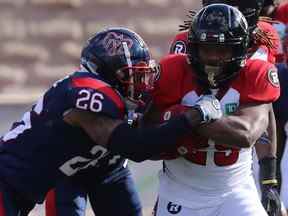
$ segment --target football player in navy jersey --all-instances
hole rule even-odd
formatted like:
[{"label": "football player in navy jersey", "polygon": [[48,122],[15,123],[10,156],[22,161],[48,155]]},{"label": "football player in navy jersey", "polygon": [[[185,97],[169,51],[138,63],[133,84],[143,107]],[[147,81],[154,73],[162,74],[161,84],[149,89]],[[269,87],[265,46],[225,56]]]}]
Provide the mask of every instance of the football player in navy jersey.
[{"label": "football player in navy jersey", "polygon": [[119,194],[112,195],[119,200],[112,202],[102,197],[108,208],[106,213],[101,215],[111,215],[114,208],[114,215],[141,215],[140,209],[119,208],[120,203],[126,205],[122,194],[137,196],[134,187],[130,188],[126,185],[131,183],[130,173],[125,170],[126,158],[140,162],[171,148],[176,146],[176,139],[192,131],[194,127],[219,119],[222,115],[219,102],[213,95],[204,95],[194,105],[178,116],[160,125],[147,128],[137,128],[132,126],[136,115],[133,110],[143,103],[140,98],[143,92],[149,92],[153,87],[155,72],[148,48],[142,38],[132,31],[124,28],[110,28],[99,32],[89,39],[81,54],[81,68],[77,71],[53,84],[30,110],[24,114],[22,120],[13,124],[12,129],[1,137],[0,150],[0,216],[27,216],[36,203],[42,203],[48,191],[66,179],[72,178],[80,179],[93,176],[93,183],[97,186],[94,190],[99,190],[101,195],[102,187],[110,187],[113,194],[113,187],[122,184],[123,188],[116,190]]},{"label": "football player in navy jersey", "polygon": [[288,84],[288,66],[284,63],[280,63],[282,64],[277,64],[279,79],[281,87],[281,93],[279,98],[273,105],[277,122],[277,137],[278,151],[279,163],[278,165],[282,172],[278,174],[281,175],[281,186],[280,194],[286,208],[288,210],[288,192],[287,194],[288,187],[287,183],[288,179],[287,169],[288,147],[287,142],[288,144],[287,134],[288,136],[288,114],[287,110],[288,102],[288,90],[287,92]]}]

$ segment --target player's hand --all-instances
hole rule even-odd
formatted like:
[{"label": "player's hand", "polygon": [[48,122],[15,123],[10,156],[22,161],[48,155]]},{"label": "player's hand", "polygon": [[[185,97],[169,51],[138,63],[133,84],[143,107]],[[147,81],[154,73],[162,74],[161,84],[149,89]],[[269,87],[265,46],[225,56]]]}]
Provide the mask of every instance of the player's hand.
[{"label": "player's hand", "polygon": [[281,216],[281,202],[280,197],[275,184],[267,184],[263,185],[263,183],[261,187],[262,193],[262,199],[261,199],[263,207],[264,207],[266,211],[269,216]]},{"label": "player's hand", "polygon": [[194,107],[200,111],[202,115],[202,123],[207,123],[217,119],[221,118],[223,114],[222,114],[220,102],[218,100],[214,95],[204,95],[199,98]]},{"label": "player's hand", "polygon": [[260,184],[262,195],[262,204],[266,211],[269,216],[281,216],[281,202],[280,197],[277,191],[276,167],[276,157],[268,157],[268,156],[259,160],[260,176]]},{"label": "player's hand", "polygon": [[143,119],[143,114],[138,112],[136,112],[133,110],[128,110],[127,117],[127,123],[131,126],[136,128],[137,126],[138,128],[141,122],[142,117]]}]

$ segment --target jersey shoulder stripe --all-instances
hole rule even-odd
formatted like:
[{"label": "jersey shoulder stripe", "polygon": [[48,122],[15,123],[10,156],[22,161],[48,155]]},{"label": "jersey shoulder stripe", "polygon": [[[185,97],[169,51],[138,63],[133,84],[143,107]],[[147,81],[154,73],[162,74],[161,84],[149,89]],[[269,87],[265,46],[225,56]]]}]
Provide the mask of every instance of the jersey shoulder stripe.
[{"label": "jersey shoulder stripe", "polygon": [[77,77],[72,79],[72,86],[78,88],[90,88],[99,91],[109,97],[116,105],[120,110],[124,110],[124,105],[123,101],[118,93],[114,90],[106,83],[100,80],[89,77]]}]

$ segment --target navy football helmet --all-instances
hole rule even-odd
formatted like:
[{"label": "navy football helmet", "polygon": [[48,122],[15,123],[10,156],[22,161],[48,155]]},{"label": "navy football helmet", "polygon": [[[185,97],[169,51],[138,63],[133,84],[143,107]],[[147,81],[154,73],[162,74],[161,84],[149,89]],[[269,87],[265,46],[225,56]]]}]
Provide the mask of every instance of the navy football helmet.
[{"label": "navy football helmet", "polygon": [[227,4],[235,7],[239,9],[245,17],[247,21],[251,32],[256,28],[259,17],[261,11],[264,6],[264,0],[246,0],[248,1],[240,0],[202,0],[203,7],[211,4],[220,3]]},{"label": "navy football helmet", "polygon": [[124,28],[108,28],[97,33],[88,40],[81,53],[81,66],[90,72],[100,75],[104,80],[119,91],[123,96],[135,101],[139,100],[143,92],[151,90],[153,88],[155,71],[155,63],[151,58],[148,47],[140,36],[131,30]]},{"label": "navy football helmet", "polygon": [[[249,41],[249,31],[247,22],[245,18],[237,8],[223,4],[212,4],[203,8],[194,16],[188,32],[188,48],[187,46],[189,60],[195,70],[196,74],[200,81],[204,82],[210,88],[216,88],[220,87],[235,77],[241,68],[245,65],[247,52]],[[202,59],[200,54],[204,52],[204,50],[210,49],[210,53],[214,53],[214,62],[212,63],[207,63],[208,55]],[[215,59],[219,56],[223,55],[224,51],[228,49],[230,53],[221,59]],[[218,53],[215,51],[218,46]]]}]

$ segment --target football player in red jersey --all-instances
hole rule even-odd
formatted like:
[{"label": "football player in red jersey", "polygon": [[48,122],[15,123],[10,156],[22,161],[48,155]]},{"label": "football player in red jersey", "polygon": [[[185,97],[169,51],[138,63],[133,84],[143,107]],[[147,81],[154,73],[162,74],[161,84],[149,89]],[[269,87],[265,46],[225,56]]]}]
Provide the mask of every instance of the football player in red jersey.
[{"label": "football player in red jersey", "polygon": [[[264,0],[238,1],[220,0],[202,0],[203,6],[215,3],[223,3],[231,5],[237,7],[244,15],[248,23],[251,35],[250,54],[255,57],[263,59],[268,61],[275,64],[277,54],[279,47],[280,43],[280,39],[278,34],[271,24],[270,19],[258,19],[263,6]],[[185,25],[180,25],[181,32],[176,35],[173,39],[170,48],[170,53],[186,53],[187,49],[187,42],[188,30],[190,22],[188,19],[184,24]],[[189,18],[193,17],[195,13],[194,11],[190,11]]]},{"label": "football player in red jersey", "polygon": [[[259,19],[259,15],[264,5],[264,0],[239,1],[213,0],[202,0],[203,6],[215,3],[226,3],[237,7],[244,15],[248,23],[251,36],[248,53],[251,59],[259,59],[270,62],[274,64],[278,59],[278,54],[281,47],[280,38],[276,30],[272,25],[272,22],[266,18]],[[269,113],[269,119],[268,134],[270,142],[267,145],[263,145],[261,141],[265,141],[265,139],[259,139],[255,146],[259,160],[260,158],[260,166],[263,166],[262,159],[268,159],[271,164],[276,164],[276,150],[277,148],[275,119],[272,107]],[[187,53],[187,47],[188,33],[187,28],[189,28],[190,22],[189,20],[183,23],[185,24],[180,26],[180,30],[185,30],[176,35],[170,47],[170,53]],[[262,190],[263,194],[263,203],[266,203],[264,208],[267,208],[267,197],[271,197],[269,194],[271,190],[276,197],[273,196],[273,200],[279,199],[279,195],[275,192],[277,184],[276,177],[276,171],[274,165],[270,168],[274,168],[269,172],[273,173],[273,180],[271,184],[266,184],[266,187],[260,187],[266,191]],[[255,178],[258,182],[258,164],[254,162]],[[191,18],[195,15],[195,11],[190,11],[189,18]],[[268,186],[270,190],[266,190]]]},{"label": "football player in red jersey", "polygon": [[[197,99],[207,92],[211,92],[219,98],[222,110],[226,116],[206,126],[201,127],[198,131],[199,143],[195,143],[193,138],[182,141],[177,148],[179,157],[171,160],[164,160],[164,167],[160,174],[159,198],[155,215],[160,216],[177,215],[181,216],[196,215],[206,216],[211,215],[227,216],[232,214],[236,216],[262,216],[267,215],[260,201],[251,172],[252,148],[257,139],[266,131],[268,124],[268,114],[271,109],[271,103],[279,97],[279,83],[277,77],[277,71],[274,65],[260,59],[247,59],[249,40],[249,28],[246,20],[239,10],[233,7],[222,4],[212,4],[202,9],[194,16],[189,29],[187,51],[188,55],[183,54],[166,56],[160,61],[161,75],[153,94],[154,104],[153,109],[159,112],[169,113],[169,107],[179,103],[186,106],[193,105]],[[275,183],[274,178],[268,170],[275,170],[274,163],[275,158],[266,158],[262,163],[261,175],[264,183]],[[275,211],[271,214],[279,214],[279,209],[269,205]]]}]

